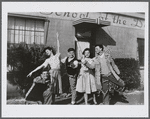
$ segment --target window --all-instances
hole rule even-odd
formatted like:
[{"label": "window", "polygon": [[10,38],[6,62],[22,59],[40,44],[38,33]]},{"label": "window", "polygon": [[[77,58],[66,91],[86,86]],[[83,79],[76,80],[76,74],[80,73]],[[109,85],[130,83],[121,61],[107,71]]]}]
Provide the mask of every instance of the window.
[{"label": "window", "polygon": [[8,19],[8,43],[17,43],[24,42],[28,44],[34,44],[32,43],[39,44],[44,44],[44,25],[45,21],[44,20],[40,20],[27,18],[22,18],[9,16]]},{"label": "window", "polygon": [[144,65],[144,39],[140,38],[137,39],[138,45],[138,53],[140,65],[142,68]]}]

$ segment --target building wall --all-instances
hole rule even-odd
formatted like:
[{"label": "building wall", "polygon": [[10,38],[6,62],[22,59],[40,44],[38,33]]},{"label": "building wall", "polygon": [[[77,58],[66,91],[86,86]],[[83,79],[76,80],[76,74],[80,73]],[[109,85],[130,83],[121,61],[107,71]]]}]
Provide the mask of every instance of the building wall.
[{"label": "building wall", "polygon": [[56,35],[57,31],[59,33],[60,47],[60,51],[62,55],[62,57],[64,57],[68,54],[67,53],[68,48],[72,47],[75,48],[75,43],[74,39],[75,33],[75,29],[72,25],[72,21],[68,20],[57,19],[55,18],[50,18],[50,23],[48,31],[48,37],[46,45],[50,46],[54,46],[56,49],[56,37],[57,39]]},{"label": "building wall", "polygon": [[[49,46],[53,46],[56,47],[56,35],[57,31],[59,33],[60,47],[60,51],[63,57],[68,54],[67,53],[67,49],[70,47],[75,47],[75,43],[74,39],[75,33],[75,29],[72,24],[72,22],[78,19],[83,18],[90,18],[94,19],[98,18],[105,21],[110,21],[111,25],[109,26],[100,28],[97,30],[96,41],[99,44],[106,42],[109,44],[108,47],[111,51],[112,56],[115,58],[133,58],[137,59],[137,38],[143,38],[144,40],[144,31],[145,21],[143,16],[141,15],[140,14],[138,18],[138,15],[133,13],[133,17],[131,14],[129,15],[121,13],[102,13],[98,12],[92,13],[87,12],[81,13],[61,12],[37,12],[35,13],[16,13],[19,14],[28,15],[47,18],[50,22],[48,30],[48,37],[47,37],[45,45]],[[47,26],[45,26],[45,29],[47,29]]]},{"label": "building wall", "polygon": [[[137,59],[138,58],[137,49],[137,38],[144,38],[144,30],[131,28],[122,27],[114,26],[108,26],[106,27],[102,27],[102,29],[106,32],[108,36],[102,36],[104,35],[102,31],[101,33],[101,30],[98,30],[96,34],[97,34],[96,41],[97,43],[102,44],[107,40],[105,39],[110,39],[106,37],[108,37],[112,38],[113,41],[107,41],[111,43],[110,44],[106,46],[111,50],[111,55],[115,58],[133,58]],[[60,51],[63,57],[67,55],[67,49],[71,47],[75,48],[75,43],[74,39],[75,33],[75,29],[72,25],[72,21],[70,20],[59,19],[53,18],[49,18],[50,22],[49,28],[48,31],[48,37],[46,45],[50,46],[54,46],[56,49],[56,35],[57,31],[59,33],[60,47]],[[99,29],[101,29],[100,27]],[[99,35],[100,33],[100,37]],[[114,43],[115,41],[115,45]]]},{"label": "building wall", "polygon": [[112,38],[116,43],[116,45],[109,45],[108,47],[111,51],[112,56],[115,58],[133,58],[137,59],[138,54],[137,49],[138,45],[137,42],[137,38],[144,38],[144,31],[139,29],[128,28],[113,26],[108,26],[110,27],[105,27],[103,28]]},{"label": "building wall", "polygon": [[[98,14],[100,14],[100,19],[108,21],[111,21],[111,26],[103,27],[101,28],[106,32],[105,37],[102,31],[98,29],[96,34],[96,42],[103,44],[107,38],[109,43],[108,47],[111,51],[112,56],[115,58],[133,58],[137,59],[138,58],[137,47],[137,38],[144,38],[144,20],[142,19],[132,17],[128,16],[129,17],[116,14],[112,14],[98,13],[84,13],[85,15],[83,16],[87,16],[90,18],[97,18],[98,16]],[[59,32],[60,36],[59,38],[60,40],[60,46],[61,44],[60,50],[62,54],[62,56],[65,56],[69,47],[75,47],[74,41],[75,29],[72,25],[72,22],[77,19],[79,19],[79,17],[81,14],[81,13],[75,18],[73,18],[71,12],[70,14],[64,13],[60,15],[61,17],[57,16],[59,15],[56,16],[56,13],[53,13],[49,16],[50,24],[48,35],[48,40],[47,44],[54,44],[55,47],[56,45],[56,36],[55,37],[56,32]],[[69,16],[69,17],[67,16],[68,14]],[[100,37],[99,35],[100,33]],[[110,38],[110,42],[109,40]],[[112,38],[112,42],[111,40]]]}]

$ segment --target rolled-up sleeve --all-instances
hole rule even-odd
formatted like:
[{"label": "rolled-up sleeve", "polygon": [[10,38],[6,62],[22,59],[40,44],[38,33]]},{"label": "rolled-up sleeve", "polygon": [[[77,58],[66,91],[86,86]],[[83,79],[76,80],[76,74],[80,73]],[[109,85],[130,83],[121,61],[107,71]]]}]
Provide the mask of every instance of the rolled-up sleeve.
[{"label": "rolled-up sleeve", "polygon": [[88,68],[93,69],[95,68],[95,64],[94,60],[91,64],[87,62],[85,64]]}]

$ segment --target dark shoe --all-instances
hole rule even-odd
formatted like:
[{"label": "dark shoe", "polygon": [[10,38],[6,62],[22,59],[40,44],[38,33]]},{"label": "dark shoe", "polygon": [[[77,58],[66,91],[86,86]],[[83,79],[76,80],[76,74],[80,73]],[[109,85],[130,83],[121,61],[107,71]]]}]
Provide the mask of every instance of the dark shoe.
[{"label": "dark shoe", "polygon": [[118,81],[122,86],[123,88],[125,86],[125,82],[120,78]]}]

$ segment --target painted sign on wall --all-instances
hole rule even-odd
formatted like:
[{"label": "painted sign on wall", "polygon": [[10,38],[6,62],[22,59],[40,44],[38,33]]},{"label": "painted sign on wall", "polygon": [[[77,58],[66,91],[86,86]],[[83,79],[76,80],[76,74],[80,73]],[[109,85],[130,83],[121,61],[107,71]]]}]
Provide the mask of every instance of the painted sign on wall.
[{"label": "painted sign on wall", "polygon": [[104,13],[106,14],[102,13],[104,14],[100,14],[102,15],[98,17],[102,20],[109,21],[111,21],[111,25],[119,25],[125,27],[129,27],[133,28],[144,29],[145,27],[145,20],[138,18],[125,16],[116,14]]},{"label": "painted sign on wall", "polygon": [[127,27],[141,29],[143,30],[145,27],[145,20],[141,18],[134,17],[121,15],[116,13],[115,14],[109,13],[92,12],[91,12],[40,12],[40,14],[44,15],[45,17],[45,15],[49,17],[59,18],[64,19],[76,20],[82,18],[90,18],[94,19],[98,18],[105,21],[110,21],[111,23],[111,25],[119,26],[123,27]]}]

